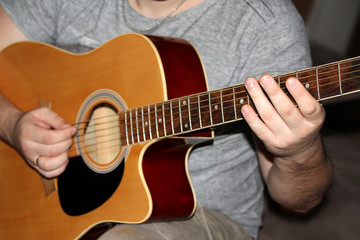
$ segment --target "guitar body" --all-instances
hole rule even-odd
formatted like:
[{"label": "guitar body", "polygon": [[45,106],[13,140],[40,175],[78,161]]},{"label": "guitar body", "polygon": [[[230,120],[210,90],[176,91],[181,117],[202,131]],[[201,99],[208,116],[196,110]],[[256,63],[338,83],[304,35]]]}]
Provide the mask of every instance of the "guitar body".
[{"label": "guitar body", "polygon": [[[43,179],[39,174],[29,167],[16,151],[2,142],[0,144],[0,236],[5,239],[71,239],[83,236],[91,227],[103,222],[140,223],[148,221],[189,218],[194,212],[197,205],[187,170],[187,157],[193,145],[188,143],[190,139],[199,140],[212,138],[212,131],[204,133],[149,141],[121,148],[120,162],[103,172],[89,168],[83,159],[83,153],[75,150],[75,145],[70,151],[70,162],[66,171],[56,179]],[[0,53],[0,89],[17,107],[26,112],[39,106],[38,100],[44,102],[68,122],[73,124],[79,120],[79,114],[87,115],[88,108],[95,108],[96,104],[91,103],[88,107],[84,107],[89,96],[101,103],[111,104],[114,100],[114,108],[121,111],[207,90],[207,85],[201,62],[194,49],[185,41],[155,37],[148,37],[136,34],[127,34],[114,39],[88,54],[72,54],[41,43],[27,42],[14,44]]]}]

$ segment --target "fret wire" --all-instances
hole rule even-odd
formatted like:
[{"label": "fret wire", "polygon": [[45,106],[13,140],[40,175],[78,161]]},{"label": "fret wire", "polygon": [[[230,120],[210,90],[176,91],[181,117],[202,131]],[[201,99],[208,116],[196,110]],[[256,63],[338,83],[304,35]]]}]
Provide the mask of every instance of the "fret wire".
[{"label": "fret wire", "polygon": [[146,136],[144,122],[144,111],[143,106],[141,107],[142,123],[143,133],[144,141],[146,141]]},{"label": "fret wire", "polygon": [[151,121],[150,106],[149,104],[148,107],[148,122],[149,134],[151,141],[153,139],[152,134]]},{"label": "fret wire", "polygon": [[340,67],[341,69],[340,61],[336,62],[339,64],[337,64],[338,66],[338,70],[339,82],[340,94],[343,95],[342,85],[341,76],[341,71]]},{"label": "fret wire", "polygon": [[318,71],[318,67],[316,67],[316,78],[317,86],[318,100],[322,98],[320,98],[319,80]]},{"label": "fret wire", "polygon": [[133,145],[135,143],[134,140],[133,128],[132,115],[132,111],[130,108],[130,126],[131,134],[131,138]]},{"label": "fret wire", "polygon": [[223,103],[222,95],[222,91],[220,88],[220,98],[221,110],[222,118],[222,122],[224,122],[224,118]]},{"label": "fret wire", "polygon": [[164,135],[165,136],[167,136],[166,126],[165,122],[166,124],[165,111],[164,102],[162,102],[162,106],[163,120]]},{"label": "fret wire", "polygon": [[138,111],[136,107],[135,111],[136,115],[136,122],[137,134],[137,138],[139,144],[140,141],[139,133],[138,120]]},{"label": "fret wire", "polygon": [[158,123],[157,110],[157,106],[156,103],[154,107],[155,115],[155,124],[156,134],[157,138],[159,138],[158,127]]},{"label": "fret wire", "polygon": [[191,113],[190,109],[191,111],[190,100],[190,96],[187,97],[188,101],[188,108],[189,122],[190,130],[194,129],[192,127],[192,125]]},{"label": "fret wire", "polygon": [[209,91],[208,96],[209,108],[210,122],[212,126],[213,124],[212,114],[211,99],[211,95]]},{"label": "fret wire", "polygon": [[181,100],[180,97],[178,102],[179,108],[179,113],[180,127],[180,131],[183,132],[183,124],[182,119],[181,104]]},{"label": "fret wire", "polygon": [[200,94],[197,94],[198,104],[198,110],[199,116],[200,128],[202,128],[202,120],[201,111],[200,98]]},{"label": "fret wire", "polygon": [[170,101],[170,109],[171,121],[172,133],[173,135],[175,131],[174,131],[173,116],[173,110],[171,109],[173,109],[172,105],[172,101]]},{"label": "fret wire", "polygon": [[131,145],[129,143],[128,131],[127,122],[127,111],[124,112],[125,118],[125,127],[126,137],[127,145]]},{"label": "fret wire", "polygon": [[235,88],[235,86],[233,86],[232,89],[232,93],[233,97],[232,95],[233,99],[234,109],[234,114],[236,120],[238,118],[237,114],[236,103]]}]

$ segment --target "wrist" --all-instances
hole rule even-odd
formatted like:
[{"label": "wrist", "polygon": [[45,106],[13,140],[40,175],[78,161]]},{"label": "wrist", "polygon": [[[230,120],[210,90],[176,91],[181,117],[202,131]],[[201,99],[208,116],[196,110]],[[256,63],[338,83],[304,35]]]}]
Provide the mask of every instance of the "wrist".
[{"label": "wrist", "polygon": [[0,129],[0,136],[1,140],[2,140],[14,147],[15,146],[15,142],[14,138],[15,134],[15,129],[18,122],[21,117],[22,113],[22,112],[9,102],[8,102],[1,107],[2,111],[2,116],[0,120],[2,126]]},{"label": "wrist", "polygon": [[295,155],[290,158],[274,158],[274,164],[270,175],[271,175],[268,185],[270,185],[271,195],[282,205],[297,211],[308,211],[320,203],[324,194],[331,183],[334,171],[332,162],[325,152],[323,147],[322,140],[317,140],[319,141],[306,151],[306,153]]},{"label": "wrist", "polygon": [[288,172],[297,172],[295,173],[311,171],[313,169],[317,169],[327,162],[328,158],[326,154],[324,149],[322,140],[319,134],[314,140],[303,146],[298,150],[294,151],[294,153],[290,155],[282,156],[274,156],[274,164],[281,170]]}]

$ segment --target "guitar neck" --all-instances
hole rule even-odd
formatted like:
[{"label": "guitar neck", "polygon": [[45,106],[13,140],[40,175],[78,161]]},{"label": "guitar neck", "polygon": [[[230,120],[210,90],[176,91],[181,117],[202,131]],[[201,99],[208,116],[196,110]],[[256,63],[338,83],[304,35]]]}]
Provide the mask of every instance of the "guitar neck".
[{"label": "guitar neck", "polygon": [[[192,132],[243,119],[241,112],[241,107],[246,104],[254,106],[243,84],[230,87],[196,94],[182,97],[162,102],[127,110],[119,114],[121,146],[125,146],[176,135]],[[285,82],[287,78],[292,77],[298,78],[309,92],[316,100],[320,101],[353,93],[360,91],[360,57],[350,59],[341,61],[315,67],[274,77],[277,81],[279,85],[291,99],[292,99],[285,86]]]}]

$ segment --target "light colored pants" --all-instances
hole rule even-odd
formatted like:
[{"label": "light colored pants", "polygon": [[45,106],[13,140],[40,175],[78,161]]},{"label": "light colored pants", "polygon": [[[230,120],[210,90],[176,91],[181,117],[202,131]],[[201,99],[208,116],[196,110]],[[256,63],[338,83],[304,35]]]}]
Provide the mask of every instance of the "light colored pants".
[{"label": "light colored pants", "polygon": [[183,239],[199,240],[252,240],[245,229],[244,229],[237,223],[226,216],[220,213],[200,206],[192,218],[182,221],[177,221],[163,222],[139,224],[140,225],[119,224],[106,232],[98,239],[102,240],[171,240],[185,240]]}]

